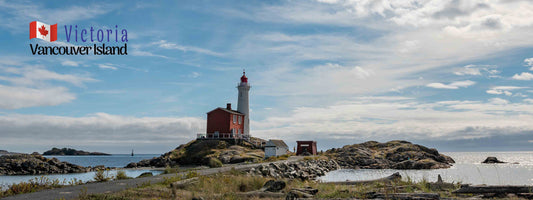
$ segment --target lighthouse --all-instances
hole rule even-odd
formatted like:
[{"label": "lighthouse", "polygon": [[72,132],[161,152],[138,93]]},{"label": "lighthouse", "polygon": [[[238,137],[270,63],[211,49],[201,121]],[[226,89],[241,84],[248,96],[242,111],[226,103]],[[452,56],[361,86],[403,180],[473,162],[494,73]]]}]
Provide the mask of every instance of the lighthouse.
[{"label": "lighthouse", "polygon": [[239,79],[241,80],[237,87],[238,91],[238,100],[237,111],[243,114],[244,114],[244,122],[243,135],[245,139],[249,139],[250,138],[249,127],[249,91],[251,87],[249,83],[248,84],[248,79],[245,75],[245,71],[243,71],[243,76]]},{"label": "lighthouse", "polygon": [[248,78],[245,76],[245,72],[243,70],[243,74],[237,87],[238,91],[238,101],[237,110],[232,109],[231,103],[227,103],[226,108],[219,107],[207,113],[207,128],[205,134],[197,134],[197,139],[241,139],[248,140],[250,139],[249,126],[249,95],[248,93],[251,87],[248,82]]}]

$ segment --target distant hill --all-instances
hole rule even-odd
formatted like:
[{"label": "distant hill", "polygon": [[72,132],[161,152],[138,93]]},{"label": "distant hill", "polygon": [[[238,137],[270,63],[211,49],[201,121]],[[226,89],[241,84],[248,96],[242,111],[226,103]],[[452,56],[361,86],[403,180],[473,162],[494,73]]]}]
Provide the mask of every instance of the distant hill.
[{"label": "distant hill", "polygon": [[101,155],[103,156],[108,155],[112,155],[110,154],[98,152],[87,152],[85,151],[68,148],[61,148],[63,149],[55,148],[55,147],[50,150],[44,152],[43,155]]}]

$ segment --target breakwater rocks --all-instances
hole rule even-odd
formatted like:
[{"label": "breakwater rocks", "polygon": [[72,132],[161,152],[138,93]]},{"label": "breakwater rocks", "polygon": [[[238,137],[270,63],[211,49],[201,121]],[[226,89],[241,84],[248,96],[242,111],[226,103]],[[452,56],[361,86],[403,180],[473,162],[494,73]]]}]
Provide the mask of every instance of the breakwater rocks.
[{"label": "breakwater rocks", "polygon": [[336,161],[332,160],[327,160],[317,159],[315,160],[305,160],[288,162],[274,163],[264,164],[257,167],[252,168],[245,170],[248,174],[268,177],[279,178],[287,178],[291,179],[298,178],[304,180],[313,179],[317,177],[325,175],[327,172],[335,170],[340,169],[339,165]]},{"label": "breakwater rocks", "polygon": [[65,162],[62,162],[55,158],[49,159],[44,157],[40,155],[20,154],[14,155],[8,155],[0,156],[0,175],[28,175],[51,174],[55,174],[76,173],[87,172],[92,169],[80,166]]},{"label": "breakwater rocks", "polygon": [[375,141],[371,141],[360,144],[348,145],[341,148],[333,149],[326,151],[327,156],[336,160],[341,167],[355,169],[430,169],[449,168],[455,161],[451,158],[445,155],[440,154],[436,149],[423,146],[405,141],[392,141],[384,143],[380,143]]}]

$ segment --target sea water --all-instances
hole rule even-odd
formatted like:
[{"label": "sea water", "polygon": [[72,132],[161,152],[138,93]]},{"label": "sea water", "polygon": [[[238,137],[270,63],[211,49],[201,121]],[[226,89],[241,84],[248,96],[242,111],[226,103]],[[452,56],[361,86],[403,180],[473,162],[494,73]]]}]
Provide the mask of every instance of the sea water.
[{"label": "sea water", "polygon": [[[86,167],[93,166],[103,165],[106,167],[123,167],[132,162],[138,162],[145,159],[150,159],[159,156],[158,154],[139,154],[132,156],[128,154],[116,154],[108,156],[44,156],[50,158],[54,157],[61,161],[65,161],[74,164]],[[45,177],[51,180],[58,180],[66,184],[75,179],[79,181],[86,182],[94,180],[95,172],[89,172],[85,173],[58,174],[40,175],[22,175],[0,176],[0,187],[4,188],[9,185],[16,183],[25,182],[38,178]],[[124,171],[128,177],[136,177],[145,172],[151,172],[155,175],[161,174],[163,172],[159,170],[148,170],[126,169],[121,171]],[[116,175],[117,170],[111,170],[106,172],[106,175],[111,176]]]},{"label": "sea water", "polygon": [[[432,182],[436,181],[439,174],[445,182],[472,184],[501,185],[533,185],[533,152],[446,152],[442,154],[452,157],[456,162],[453,166],[447,169],[421,170],[405,170],[383,169],[361,169],[357,170],[351,169],[343,169],[330,172],[318,179],[323,182],[340,181],[344,181],[348,180],[352,181],[377,179],[388,176],[396,172],[400,173],[404,180],[410,179],[416,181],[426,180]],[[494,156],[501,160],[509,163],[501,164],[483,164],[481,163],[487,156]]]},{"label": "sea water", "polygon": [[145,159],[149,159],[160,156],[159,154],[137,154],[133,156],[129,154],[115,154],[107,156],[94,156],[90,155],[84,156],[43,156],[49,158],[54,157],[61,161],[63,161],[82,166],[86,167],[90,166],[94,166],[103,165],[106,167],[124,167],[128,164],[132,162],[138,162]]}]

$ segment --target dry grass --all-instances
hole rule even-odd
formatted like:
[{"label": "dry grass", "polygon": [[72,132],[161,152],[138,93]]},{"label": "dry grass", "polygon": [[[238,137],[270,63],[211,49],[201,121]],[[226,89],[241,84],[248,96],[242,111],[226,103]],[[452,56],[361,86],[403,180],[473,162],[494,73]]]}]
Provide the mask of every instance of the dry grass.
[{"label": "dry grass", "polygon": [[[145,185],[141,187],[127,190],[112,194],[108,194],[88,195],[80,199],[191,199],[194,197],[202,197],[205,199],[230,199],[234,200],[245,199],[250,199],[237,195],[241,192],[247,192],[257,190],[261,188],[265,182],[272,179],[258,176],[250,176],[236,170],[232,170],[227,173],[208,176],[200,176],[198,182],[177,190],[175,198],[169,187],[170,183],[181,180],[198,176],[193,170],[184,176],[177,176],[165,179],[162,183]],[[425,180],[414,184],[411,180],[388,183],[381,183],[350,185],[338,185],[327,183],[321,183],[314,181],[302,181],[297,178],[292,180],[286,180],[287,186],[283,192],[287,193],[292,188],[299,188],[308,187],[317,188],[320,192],[315,196],[318,198],[367,198],[368,192],[393,193],[399,193],[406,192],[410,193],[433,192],[440,193],[442,197],[447,197],[451,196],[451,191],[432,191]]]},{"label": "dry grass", "polygon": [[0,188],[0,198],[8,196],[26,193],[34,192],[46,189],[58,188],[63,187],[67,185],[76,185],[83,184],[83,182],[79,180],[75,179],[68,180],[64,179],[63,181],[56,179],[50,179],[44,176],[42,176],[28,181],[14,184],[10,185],[5,188]]}]

